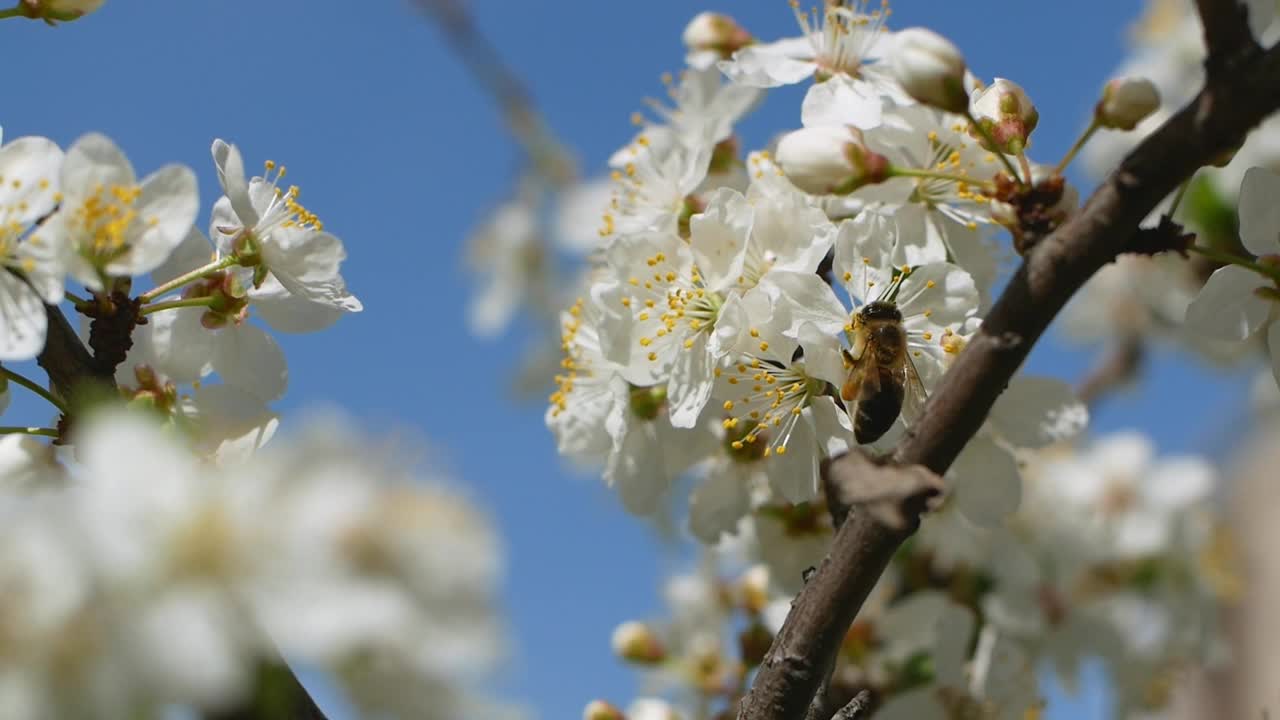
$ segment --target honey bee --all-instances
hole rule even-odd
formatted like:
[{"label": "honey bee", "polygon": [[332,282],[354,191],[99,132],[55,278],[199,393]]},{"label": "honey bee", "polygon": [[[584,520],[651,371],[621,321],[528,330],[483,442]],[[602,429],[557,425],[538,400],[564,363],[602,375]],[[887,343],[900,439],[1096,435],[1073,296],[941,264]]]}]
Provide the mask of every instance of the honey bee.
[{"label": "honey bee", "polygon": [[913,421],[923,406],[926,393],[910,355],[902,314],[893,301],[877,300],[865,305],[854,314],[851,323],[852,348],[843,352],[848,375],[841,389],[841,396],[854,419],[855,438],[859,444],[871,443],[883,436],[901,414],[907,422]]}]

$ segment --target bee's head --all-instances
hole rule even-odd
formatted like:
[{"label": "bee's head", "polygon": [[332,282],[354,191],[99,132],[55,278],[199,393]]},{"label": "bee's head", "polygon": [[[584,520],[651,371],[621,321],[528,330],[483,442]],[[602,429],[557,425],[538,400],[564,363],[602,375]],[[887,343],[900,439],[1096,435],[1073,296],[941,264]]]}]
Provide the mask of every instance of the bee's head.
[{"label": "bee's head", "polygon": [[865,321],[877,320],[886,321],[902,322],[903,318],[901,313],[895,303],[887,301],[873,301],[862,307],[859,311],[859,316]]}]

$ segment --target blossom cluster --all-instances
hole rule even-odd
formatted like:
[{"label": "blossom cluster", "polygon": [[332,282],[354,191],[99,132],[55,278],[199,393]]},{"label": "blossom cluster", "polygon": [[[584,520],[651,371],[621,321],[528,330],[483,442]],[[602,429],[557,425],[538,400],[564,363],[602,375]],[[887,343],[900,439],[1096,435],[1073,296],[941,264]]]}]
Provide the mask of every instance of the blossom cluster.
[{"label": "blossom cluster", "polygon": [[[874,718],[1036,718],[1045,703],[1039,689],[1044,671],[1067,688],[1078,687],[1084,666],[1102,661],[1112,682],[1115,717],[1149,717],[1167,707],[1180,679],[1195,668],[1221,663],[1224,650],[1214,619],[1216,606],[1239,596],[1240,581],[1224,528],[1212,515],[1210,496],[1216,473],[1201,458],[1157,456],[1149,440],[1134,431],[1103,437],[1076,452],[1066,447],[1025,455],[1027,495],[1021,508],[1000,528],[976,528],[949,502],[926,519],[918,536],[898,553],[842,642],[829,688],[836,698],[867,691]],[[754,542],[779,544],[781,536],[723,544],[706,552],[697,571],[670,577],[665,588],[668,610],[663,619],[623,622],[612,636],[615,655],[644,674],[643,697],[624,710],[597,700],[587,707],[584,717],[675,720],[702,716],[696,708],[734,708],[791,606],[791,592],[779,586],[780,573],[792,571],[750,547]],[[815,563],[823,551],[815,548],[802,562]]]},{"label": "blossom cluster", "polygon": [[[1077,211],[1078,195],[1062,174],[1080,152],[1094,169],[1161,123],[1197,83],[1160,74],[1171,58],[1129,66],[1103,86],[1087,129],[1061,160],[1041,165],[1028,156],[1040,117],[1028,93],[1009,79],[978,79],[950,41],[926,29],[890,30],[888,5],[830,1],[809,12],[792,2],[799,35],[763,42],[727,15],[701,12],[685,28],[686,68],[666,82],[670,102],[651,102],[655,118],[633,117],[640,130],[609,159],[610,181],[583,183],[560,211],[556,236],[589,259],[560,320],[561,361],[545,419],[564,457],[600,475],[634,515],[663,517],[674,510],[701,545],[702,566],[668,586],[669,619],[621,624],[612,641],[617,656],[646,670],[648,696],[625,709],[596,700],[583,713],[588,720],[708,717],[734,712],[808,572],[822,561],[834,533],[818,471],[824,461],[856,448],[877,456],[897,445],[982,322],[1004,269]],[[1066,383],[1019,373],[947,473],[945,497],[895,558],[843,644],[831,685],[848,696],[867,689],[879,717],[1035,717],[1043,703],[1036,682],[1046,666],[1070,687],[1086,658],[1100,658],[1110,673],[1118,713],[1138,715],[1165,710],[1178,673],[1222,660],[1222,639],[1210,617],[1240,591],[1229,557],[1230,535],[1212,511],[1213,468],[1195,457],[1157,458],[1150,441],[1132,432],[1077,443],[1089,410]],[[1174,255],[1121,257],[1088,286],[1066,316],[1069,332],[1138,338],[1160,327],[1238,341],[1263,333],[1277,347],[1277,176],[1266,168],[1267,124],[1209,181],[1239,189],[1239,254],[1219,254],[1210,268]],[[773,87],[806,84],[797,126],[750,152],[735,129]],[[1160,207],[1166,216],[1203,194],[1199,180]],[[1251,22],[1265,39],[1275,28],[1262,0],[1251,4]],[[520,257],[539,242],[533,212],[525,212]],[[511,308],[520,292],[516,283],[497,306]]]},{"label": "blossom cluster", "polygon": [[[1043,234],[1074,211],[1077,195],[1052,168],[1035,165],[1025,154],[1039,115],[1025,91],[1005,78],[986,85],[972,75],[951,43],[927,30],[888,31],[888,9],[829,3],[812,13],[795,10],[802,36],[769,43],[754,42],[729,18],[700,16],[686,31],[691,63],[670,90],[674,106],[656,105],[659,115],[611,158],[613,190],[598,226],[598,245],[580,297],[562,317],[563,361],[547,417],[563,455],[599,469],[629,510],[646,516],[658,510],[668,489],[691,470],[702,478],[689,499],[689,528],[707,543],[737,532],[740,519],[765,507],[817,500],[821,460],[858,445],[882,451],[896,441],[980,323],[1005,253],[992,238],[993,227],[1026,228],[1018,188],[1039,188],[1051,200],[1036,207]],[[1010,453],[1070,437],[1083,427],[1087,413],[1065,385],[1046,378],[1020,378],[998,404],[993,418],[953,472],[953,487],[971,520],[994,524],[1016,508],[1020,482]],[[811,79],[800,113],[801,128],[782,135],[774,147],[742,156],[734,127],[770,88]],[[984,461],[991,456],[1008,472],[992,481]]]},{"label": "blossom cluster", "polygon": [[255,689],[259,673],[286,658],[328,671],[341,683],[353,704],[371,715],[439,719],[470,716],[480,711],[462,684],[493,661],[502,646],[490,603],[500,563],[489,523],[450,489],[421,483],[404,464],[384,460],[386,451],[336,423],[317,427],[249,457],[209,464],[184,434],[157,425],[149,415],[117,410],[80,420],[71,439],[75,449],[61,452],[19,434],[0,439],[4,468],[0,505],[5,521],[0,544],[0,593],[5,599],[0,666],[0,713],[7,717],[127,717],[177,704],[213,712],[235,707]]},{"label": "blossom cluster", "polygon": [[[95,132],[64,148],[41,136],[12,139],[0,146],[0,345],[5,407],[18,385],[39,395],[57,411],[52,427],[13,425],[0,428],[0,602],[0,716],[18,718],[159,716],[177,709],[204,713],[259,714],[261,702],[291,702],[286,660],[324,671],[341,685],[352,705],[370,716],[422,718],[495,717],[504,712],[473,696],[472,683],[503,651],[493,600],[500,562],[496,538],[487,519],[434,475],[424,484],[395,453],[334,422],[265,448],[281,422],[271,405],[285,394],[288,376],[284,354],[271,332],[316,332],[363,308],[342,277],[345,248],[284,180],[287,168],[267,160],[260,175],[248,172],[238,147],[218,139],[210,149],[221,192],[202,231],[195,172],[176,163],[141,177],[113,141]],[[15,371],[16,363],[37,359],[50,372],[49,388]],[[64,308],[81,316],[83,328],[67,323]]]}]

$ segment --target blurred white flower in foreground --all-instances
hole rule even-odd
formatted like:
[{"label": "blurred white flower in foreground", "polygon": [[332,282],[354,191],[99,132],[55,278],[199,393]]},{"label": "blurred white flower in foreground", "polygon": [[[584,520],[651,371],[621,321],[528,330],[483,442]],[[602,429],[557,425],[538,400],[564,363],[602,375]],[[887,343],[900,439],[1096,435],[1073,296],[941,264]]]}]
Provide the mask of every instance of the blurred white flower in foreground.
[{"label": "blurred white flower in foreground", "polygon": [[66,472],[49,461],[5,462],[5,474],[22,474],[21,482],[0,479],[0,597],[6,609],[0,624],[0,717],[126,717],[176,703],[210,711],[234,703],[250,690],[261,664],[278,661],[279,655],[333,671],[360,709],[398,717],[445,718],[476,716],[465,682],[490,665],[501,651],[501,636],[491,606],[500,563],[497,543],[486,521],[463,500],[438,486],[415,483],[404,469],[378,461],[386,449],[362,443],[343,427],[321,427],[256,455],[252,463],[206,464],[177,435],[146,422],[138,415],[107,414],[80,421]]}]

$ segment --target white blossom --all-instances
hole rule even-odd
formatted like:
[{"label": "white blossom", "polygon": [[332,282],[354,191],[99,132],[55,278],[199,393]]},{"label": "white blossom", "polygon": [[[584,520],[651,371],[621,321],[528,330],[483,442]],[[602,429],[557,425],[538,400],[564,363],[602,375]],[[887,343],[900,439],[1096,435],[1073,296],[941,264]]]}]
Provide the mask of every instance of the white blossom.
[{"label": "white blossom", "polygon": [[[262,267],[290,294],[297,298],[343,312],[359,312],[363,306],[347,289],[339,269],[346,255],[341,240],[325,231],[318,218],[299,203],[297,185],[282,190],[278,185],[286,173],[285,167],[266,162],[267,176],[246,179],[243,161],[237,147],[218,139],[213,145],[212,152],[224,194],[213,207],[210,236],[222,254],[259,258]],[[260,288],[268,276],[255,272],[252,285]]]},{"label": "white blossom", "polygon": [[47,322],[44,303],[59,303],[63,299],[66,259],[60,242],[45,231],[31,229],[37,220],[49,214],[59,203],[60,168],[64,154],[52,141],[37,137],[26,137],[11,141],[0,148],[0,252],[0,264],[5,268],[0,274],[0,360],[10,361],[31,359],[44,348]]},{"label": "white blossom", "polygon": [[138,182],[131,164],[111,140],[97,133],[83,136],[70,147],[61,166],[59,208],[44,224],[37,236],[62,252],[70,275],[90,289],[101,291],[107,278],[138,276],[159,267],[185,238],[199,210],[195,174],[185,166],[169,165]]}]

